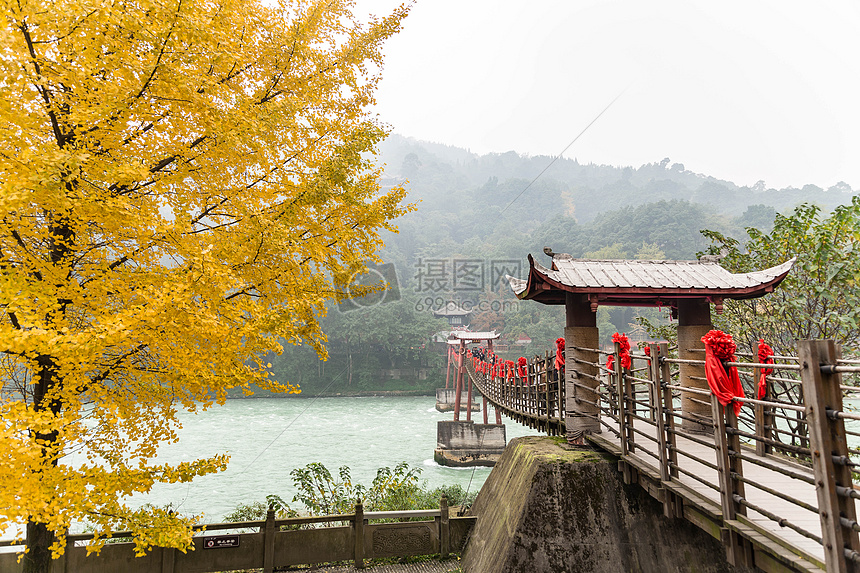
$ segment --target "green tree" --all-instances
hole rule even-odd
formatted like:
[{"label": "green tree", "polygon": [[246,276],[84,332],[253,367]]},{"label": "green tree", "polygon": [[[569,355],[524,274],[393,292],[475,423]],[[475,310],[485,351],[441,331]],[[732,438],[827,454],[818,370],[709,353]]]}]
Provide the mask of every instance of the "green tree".
[{"label": "green tree", "polygon": [[779,354],[796,354],[795,341],[803,339],[832,339],[848,348],[856,348],[860,342],[860,197],[854,196],[850,205],[839,206],[829,215],[823,215],[819,207],[808,204],[799,205],[789,216],[777,215],[771,231],[767,234],[753,227],[747,228],[749,240],[744,247],[738,240],[713,231],[702,231],[711,242],[707,253],[726,255],[720,263],[728,270],[738,273],[755,271],[774,266],[796,257],[797,261],[786,278],[773,293],[759,299],[727,301],[723,315],[715,318],[715,323],[733,336],[742,349],[755,353],[758,339],[763,338]]},{"label": "green tree", "polygon": [[601,259],[605,260],[612,259],[623,260],[627,258],[627,253],[624,249],[623,243],[615,243],[590,252],[584,253],[583,258],[588,259]]},{"label": "green tree", "polygon": [[634,259],[641,260],[665,260],[665,254],[656,243],[647,243],[643,242],[636,254]]}]

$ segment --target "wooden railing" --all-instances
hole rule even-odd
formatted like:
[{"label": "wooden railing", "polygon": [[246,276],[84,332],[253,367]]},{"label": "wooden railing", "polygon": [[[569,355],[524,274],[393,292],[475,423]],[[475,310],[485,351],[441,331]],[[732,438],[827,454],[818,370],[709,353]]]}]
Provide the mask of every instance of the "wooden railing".
[{"label": "wooden railing", "polygon": [[[731,403],[725,408],[707,388],[705,377],[680,381],[677,367],[682,363],[704,365],[704,360],[683,360],[672,357],[666,344],[651,344],[650,357],[636,353],[631,368],[609,370],[601,363],[578,361],[602,372],[598,377],[581,372],[562,383],[549,355],[531,360],[528,377],[503,378],[474,374],[478,389],[497,407],[522,423],[555,434],[565,431],[564,386],[575,402],[595,406],[602,433],[588,438],[632,463],[619,465],[627,473],[635,468],[654,473],[653,494],[662,500],[667,516],[684,516],[681,497],[710,496],[720,507],[715,514],[732,564],[752,566],[754,550],[771,542],[773,547],[790,542],[792,553],[802,554],[806,563],[831,571],[860,571],[860,540],[854,500],[860,497],[853,484],[860,450],[847,441],[860,442],[860,432],[849,426],[860,417],[843,406],[843,399],[858,395],[859,387],[842,385],[842,375],[860,373],[860,360],[842,360],[840,350],[830,341],[801,341],[798,346],[798,357],[777,356],[775,365],[752,362],[727,363],[739,369],[750,397],[763,367],[773,368],[764,399],[735,398],[744,405],[737,417]],[[699,406],[699,413],[681,410],[681,396]],[[604,350],[579,348],[605,357]],[[776,555],[787,564],[792,558]],[[808,570],[797,564],[794,570]]]},{"label": "wooden railing", "polygon": [[478,373],[472,361],[466,361],[467,372],[477,384],[482,395],[490,401],[507,416],[523,424],[551,435],[564,435],[565,387],[561,374],[554,366],[554,354],[546,353],[543,357],[536,355],[526,366],[526,376],[520,377],[515,373],[510,376],[491,376]]},{"label": "wooden railing", "polygon": [[[356,504],[354,513],[322,516],[276,519],[274,511],[269,510],[266,520],[197,525],[192,550],[183,553],[173,549],[154,547],[142,557],[134,557],[134,544],[130,542],[105,544],[98,555],[87,555],[87,546],[94,538],[93,534],[69,535],[64,555],[54,567],[54,571],[73,571],[80,573],[179,573],[191,571],[199,573],[261,568],[264,573],[271,573],[274,569],[297,565],[351,561],[356,568],[364,568],[366,559],[441,554],[442,558],[462,550],[475,521],[475,516],[450,516],[446,498],[443,494],[439,509],[403,511],[364,512],[361,502]],[[23,570],[16,553],[0,553],[0,572],[11,573]],[[114,539],[131,538],[132,532],[118,532],[109,536]],[[3,541],[0,546],[13,547],[21,543]],[[227,533],[220,535],[210,535],[214,532]]]}]

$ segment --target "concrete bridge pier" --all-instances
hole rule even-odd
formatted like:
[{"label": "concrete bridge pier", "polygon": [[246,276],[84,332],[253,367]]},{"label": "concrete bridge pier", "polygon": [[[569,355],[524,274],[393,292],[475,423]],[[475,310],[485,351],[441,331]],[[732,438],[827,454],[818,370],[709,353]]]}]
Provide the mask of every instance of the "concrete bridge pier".
[{"label": "concrete bridge pier", "polygon": [[437,421],[437,447],[434,453],[434,459],[438,464],[451,467],[494,466],[505,449],[506,443],[506,433],[504,424],[477,424],[470,420],[466,421],[454,421]]},{"label": "concrete bridge pier", "polygon": [[565,346],[565,384],[566,436],[569,444],[585,445],[585,434],[601,433],[597,389],[599,371],[597,367],[577,361],[581,360],[597,364],[599,358],[596,352],[579,348],[595,349],[599,347],[599,335],[596,323],[596,313],[585,296],[567,292],[565,299],[566,326],[564,330]]}]

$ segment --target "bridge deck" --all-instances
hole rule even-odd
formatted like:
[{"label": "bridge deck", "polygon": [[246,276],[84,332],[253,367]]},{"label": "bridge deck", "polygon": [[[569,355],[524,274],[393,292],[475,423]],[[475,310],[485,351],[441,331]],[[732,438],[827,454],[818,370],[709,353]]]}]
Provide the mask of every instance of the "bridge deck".
[{"label": "bridge deck", "polygon": [[[678,465],[714,487],[710,487],[682,472],[674,479],[688,490],[697,493],[713,513],[721,515],[721,504],[717,471],[685,455],[687,453],[716,465],[716,452],[714,448],[705,446],[682,436],[677,436]],[[746,517],[759,532],[792,552],[797,551],[807,569],[817,567],[824,571],[824,552],[821,544],[777,523],[764,515],[748,508]],[[745,487],[745,496],[748,500],[818,536],[822,534],[819,515],[748,484]],[[812,506],[817,506],[816,492],[813,485],[751,463],[744,463],[743,468],[744,477],[802,501]],[[628,454],[626,459],[635,460],[641,469],[650,468],[659,480],[659,464],[648,452],[656,456],[657,448],[655,426],[638,419],[634,421],[634,428],[653,439],[636,434],[634,452]],[[620,438],[605,430],[602,434],[592,436],[592,442],[618,455],[622,452]],[[767,456],[767,462],[812,478],[812,470],[796,463],[776,456]],[[746,453],[755,457],[755,451],[751,448]]]}]

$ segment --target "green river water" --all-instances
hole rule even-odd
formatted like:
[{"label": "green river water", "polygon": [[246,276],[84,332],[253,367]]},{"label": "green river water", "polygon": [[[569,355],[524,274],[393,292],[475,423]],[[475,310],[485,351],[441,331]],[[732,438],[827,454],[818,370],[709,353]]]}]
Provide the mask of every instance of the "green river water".
[{"label": "green river water", "polygon": [[[175,463],[226,452],[232,457],[226,472],[197,478],[189,484],[162,485],[146,496],[136,496],[131,503],[172,504],[173,508],[183,513],[204,514],[203,522],[217,522],[240,503],[264,501],[267,494],[276,494],[289,502],[295,493],[290,474],[292,469],[321,461],[335,476],[338,466],[351,467],[353,482],[369,485],[380,466],[393,467],[402,461],[421,469],[421,478],[429,488],[456,483],[477,492],[489,474],[491,468],[457,469],[439,466],[433,460],[437,421],[453,419],[453,414],[435,411],[435,397],[422,397],[375,397],[300,399],[232,399],[203,413],[181,415],[180,442],[160,447],[157,462]],[[508,439],[537,432],[503,417]],[[482,421],[482,414],[473,411],[473,420]]]}]

